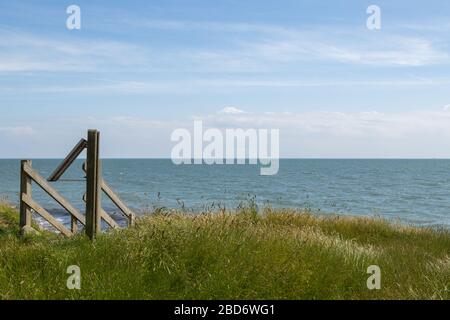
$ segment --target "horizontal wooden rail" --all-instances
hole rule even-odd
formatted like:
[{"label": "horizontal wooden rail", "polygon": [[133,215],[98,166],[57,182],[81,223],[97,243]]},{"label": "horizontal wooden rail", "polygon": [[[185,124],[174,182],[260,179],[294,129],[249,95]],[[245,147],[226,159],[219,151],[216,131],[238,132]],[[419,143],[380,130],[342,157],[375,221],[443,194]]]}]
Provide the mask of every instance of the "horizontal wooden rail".
[{"label": "horizontal wooden rail", "polygon": [[85,216],[83,215],[64,198],[63,196],[47,183],[48,182],[29,166],[26,162],[23,166],[23,169],[28,176],[34,181],[46,192],[58,203],[74,217],[84,226],[86,222]]}]

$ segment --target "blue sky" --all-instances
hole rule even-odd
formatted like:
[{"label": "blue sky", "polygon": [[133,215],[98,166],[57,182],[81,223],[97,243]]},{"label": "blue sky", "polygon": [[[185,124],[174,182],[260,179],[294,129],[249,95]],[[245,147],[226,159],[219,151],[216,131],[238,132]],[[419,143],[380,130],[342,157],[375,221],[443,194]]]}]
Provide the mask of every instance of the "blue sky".
[{"label": "blue sky", "polygon": [[[444,1],[246,1],[20,1],[0,2],[0,158],[61,157],[88,128],[99,128],[103,134],[104,157],[170,157],[170,132],[179,127],[191,127],[193,119],[202,119],[211,127],[246,127],[279,128],[281,137],[281,156],[287,157],[450,157],[450,2]],[[81,30],[68,30],[65,25],[67,17],[66,8],[74,3],[81,8]],[[381,8],[381,30],[367,30],[367,7],[373,3]]]}]

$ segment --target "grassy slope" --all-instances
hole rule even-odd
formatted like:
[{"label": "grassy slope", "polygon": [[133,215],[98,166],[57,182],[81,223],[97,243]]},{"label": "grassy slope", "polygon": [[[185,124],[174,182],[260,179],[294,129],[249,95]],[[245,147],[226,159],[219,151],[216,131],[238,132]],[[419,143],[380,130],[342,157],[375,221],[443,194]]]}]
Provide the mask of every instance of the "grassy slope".
[{"label": "grassy slope", "polygon": [[[319,217],[306,213],[283,210],[274,212],[268,208],[261,216],[250,209],[244,209],[237,213],[204,214],[195,216],[184,214],[154,214],[140,220],[136,228],[103,234],[92,244],[81,236],[70,240],[51,234],[21,239],[17,237],[16,212],[0,206],[0,298],[9,299],[246,299],[450,299],[450,231],[421,229],[393,225],[381,220],[333,216]],[[382,271],[382,291],[368,291],[366,268],[372,264],[379,265]],[[68,265],[80,265],[82,274],[82,291],[70,291],[66,287]]]}]

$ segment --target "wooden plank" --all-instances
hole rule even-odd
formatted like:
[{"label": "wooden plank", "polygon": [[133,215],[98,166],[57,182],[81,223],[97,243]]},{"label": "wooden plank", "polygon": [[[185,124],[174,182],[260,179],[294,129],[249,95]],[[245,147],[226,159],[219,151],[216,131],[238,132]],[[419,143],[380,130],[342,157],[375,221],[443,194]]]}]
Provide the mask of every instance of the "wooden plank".
[{"label": "wooden plank", "polygon": [[88,130],[87,153],[87,178],[86,185],[87,183],[86,192],[86,233],[89,238],[93,239],[97,233],[101,231],[101,167],[99,157],[99,141],[100,135],[97,130]]},{"label": "wooden plank", "polygon": [[[115,221],[107,212],[102,209],[101,210],[101,217],[111,228],[116,229],[120,229],[120,227]],[[86,202],[86,195],[83,196],[83,201]]]},{"label": "wooden plank", "polygon": [[[102,189],[105,193],[111,200],[119,209],[125,216],[129,221],[129,226],[134,226],[136,217],[135,213],[130,210],[120,198],[102,178]],[[86,163],[84,163],[83,165],[83,169],[86,173]]]},{"label": "wooden plank", "polygon": [[[29,160],[25,160],[21,162],[21,171],[20,175],[21,179],[20,186],[20,194],[25,194],[31,197],[32,195],[32,181],[29,177],[24,170],[24,166],[26,165],[30,167],[32,166],[32,162]],[[20,227],[21,229],[26,226],[31,227],[32,225],[32,213],[30,208],[27,204],[20,200]]]},{"label": "wooden plank", "polygon": [[87,146],[87,142],[85,139],[81,139],[77,144],[70,152],[68,155],[62,162],[55,170],[48,179],[49,180],[47,181],[54,182],[60,179],[60,178],[72,164],[83,151]]},{"label": "wooden plank", "polygon": [[74,207],[58,192],[52,187],[48,184],[46,180],[42,177],[27,164],[23,165],[24,170],[30,178],[34,181],[46,192],[66,210],[79,221],[85,226],[86,221],[85,217]]},{"label": "wooden plank", "polygon": [[49,213],[37,203],[33,200],[32,201],[31,197],[26,194],[22,194],[21,199],[24,202],[35,211],[35,212],[41,216],[46,220],[66,237],[70,237],[74,234],[69,230],[60,222]]},{"label": "wooden plank", "polygon": [[111,200],[122,212],[127,218],[129,218],[134,215],[134,214],[124,203],[115,192],[111,189],[107,183],[103,180],[102,183],[102,189],[105,193]]},{"label": "wooden plank", "polygon": [[102,209],[101,212],[101,216],[102,218],[111,228],[116,229],[120,229],[120,227],[111,216]]}]

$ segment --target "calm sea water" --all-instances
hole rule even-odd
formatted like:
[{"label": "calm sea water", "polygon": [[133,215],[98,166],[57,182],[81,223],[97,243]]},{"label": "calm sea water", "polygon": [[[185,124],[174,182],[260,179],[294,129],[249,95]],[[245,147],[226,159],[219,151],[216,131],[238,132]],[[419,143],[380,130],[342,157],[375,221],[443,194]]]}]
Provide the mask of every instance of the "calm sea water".
[{"label": "calm sea water", "polygon": [[[254,196],[259,205],[269,202],[273,207],[309,208],[328,212],[356,215],[377,215],[419,225],[441,225],[450,226],[450,160],[281,160],[279,174],[274,176],[259,176],[259,166],[249,165],[216,166],[200,165],[188,165],[176,166],[169,160],[112,160],[103,160],[103,170],[104,178],[129,206],[139,211],[163,206],[174,208],[184,207],[188,209],[198,210],[214,203],[232,208]],[[19,160],[0,160],[0,196],[5,197],[12,203],[18,203],[19,181]],[[57,189],[76,206],[83,208],[82,196],[86,185],[81,181],[62,181],[53,184]],[[61,220],[65,220],[63,212],[58,209],[58,205],[36,187],[33,187],[33,197],[46,208],[60,215]],[[34,160],[33,165],[44,177],[48,177],[60,160]],[[73,165],[63,178],[69,180],[80,180],[84,178],[80,160]],[[104,206],[108,211],[113,212],[113,205],[105,200]]]}]

